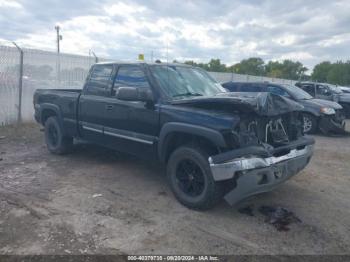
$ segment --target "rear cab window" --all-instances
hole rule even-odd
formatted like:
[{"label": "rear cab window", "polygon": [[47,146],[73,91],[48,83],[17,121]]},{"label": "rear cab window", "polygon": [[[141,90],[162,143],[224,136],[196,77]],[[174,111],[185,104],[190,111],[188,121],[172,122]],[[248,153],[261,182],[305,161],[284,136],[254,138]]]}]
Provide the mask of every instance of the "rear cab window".
[{"label": "rear cab window", "polygon": [[112,78],[113,66],[112,64],[108,64],[104,65],[102,64],[100,65],[94,65],[91,71],[91,73],[86,87],[87,91],[88,94],[97,95],[106,95],[112,83]]}]

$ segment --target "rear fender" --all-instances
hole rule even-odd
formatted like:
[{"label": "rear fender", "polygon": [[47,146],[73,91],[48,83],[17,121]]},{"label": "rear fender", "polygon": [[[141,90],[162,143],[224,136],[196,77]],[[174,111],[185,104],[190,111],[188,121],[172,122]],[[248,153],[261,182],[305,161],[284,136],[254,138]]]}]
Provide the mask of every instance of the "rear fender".
[{"label": "rear fender", "polygon": [[63,120],[62,115],[58,106],[53,104],[47,103],[43,103],[41,104],[40,105],[40,122],[44,125],[45,125],[44,121],[45,111],[49,110],[54,112],[58,119],[61,126],[63,126]]}]

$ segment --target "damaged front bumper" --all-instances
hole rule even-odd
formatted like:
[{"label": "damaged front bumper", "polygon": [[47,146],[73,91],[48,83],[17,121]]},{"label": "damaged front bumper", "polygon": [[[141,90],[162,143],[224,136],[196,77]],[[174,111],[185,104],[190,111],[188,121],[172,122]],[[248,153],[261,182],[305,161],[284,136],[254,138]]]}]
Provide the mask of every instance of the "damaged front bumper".
[{"label": "damaged front bumper", "polygon": [[214,180],[221,181],[233,179],[234,186],[232,190],[226,194],[224,198],[229,204],[233,205],[245,198],[260,193],[270,191],[303,169],[309,162],[313,153],[314,139],[308,137],[304,137],[286,146],[270,150],[263,148],[256,151],[257,147],[246,148],[242,150],[235,150],[214,156],[209,157],[209,161]]},{"label": "damaged front bumper", "polygon": [[319,123],[319,127],[321,131],[325,134],[327,134],[331,132],[334,133],[341,134],[345,132],[345,115],[342,113],[338,112],[334,115],[332,115],[326,116],[328,115],[322,116],[321,117]]}]

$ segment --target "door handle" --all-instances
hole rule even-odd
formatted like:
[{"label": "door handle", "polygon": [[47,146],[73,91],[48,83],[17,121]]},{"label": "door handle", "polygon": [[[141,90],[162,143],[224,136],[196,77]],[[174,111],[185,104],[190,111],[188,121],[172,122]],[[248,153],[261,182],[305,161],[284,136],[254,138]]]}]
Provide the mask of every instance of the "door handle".
[{"label": "door handle", "polygon": [[106,104],[105,109],[110,111],[111,110],[114,108],[114,105],[107,105]]}]

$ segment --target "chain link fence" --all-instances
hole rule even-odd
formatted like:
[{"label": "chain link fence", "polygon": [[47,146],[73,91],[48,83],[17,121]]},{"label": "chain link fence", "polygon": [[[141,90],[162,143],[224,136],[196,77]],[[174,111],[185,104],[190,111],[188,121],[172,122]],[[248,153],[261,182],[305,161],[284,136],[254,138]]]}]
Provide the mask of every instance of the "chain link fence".
[{"label": "chain link fence", "polygon": [[4,125],[12,123],[17,119],[19,103],[19,88],[18,90],[19,82],[19,68],[20,54],[16,48],[9,47],[5,46],[0,46],[0,125]]},{"label": "chain link fence", "polygon": [[245,75],[241,74],[231,73],[211,72],[209,72],[213,78],[214,77],[218,82],[222,83],[230,81],[239,82],[270,82],[278,84],[287,84],[294,85],[298,81],[283,79],[277,78],[273,78],[262,76]]},{"label": "chain link fence", "polygon": [[[7,125],[22,121],[28,122],[33,120],[33,95],[36,89],[41,88],[51,89],[54,88],[64,88],[68,89],[81,88],[84,81],[92,64],[96,63],[96,58],[92,56],[85,56],[65,54],[59,54],[52,52],[23,48],[12,46],[0,46],[0,125]],[[21,68],[21,51],[23,52],[22,75],[20,77]],[[22,80],[22,89],[20,82]]]},{"label": "chain link fence", "polygon": [[22,117],[23,121],[31,121],[33,118],[33,106],[32,102],[34,93],[36,89],[51,89],[55,88],[60,89],[81,89],[90,68],[96,61],[94,57],[63,54],[57,55],[57,53],[37,50],[24,49],[24,59],[23,82],[22,109]]},{"label": "chain link fence", "polygon": [[[66,54],[58,54],[54,52],[30,49],[12,46],[6,46],[0,45],[0,125],[7,125],[22,121],[27,122],[33,121],[34,110],[32,101],[35,90],[40,88],[49,89],[57,88],[58,89],[78,89],[82,87],[91,65],[95,63],[97,59],[93,56],[86,56]],[[209,72],[218,82],[235,81],[268,81],[278,83],[286,83],[294,85],[295,81],[255,76],[234,74],[235,73],[225,73]],[[21,52],[23,52],[23,63],[21,60]],[[105,61],[108,59],[103,59],[99,58],[99,61]],[[21,76],[19,72],[23,72]]]}]

